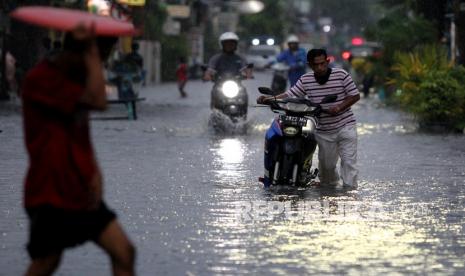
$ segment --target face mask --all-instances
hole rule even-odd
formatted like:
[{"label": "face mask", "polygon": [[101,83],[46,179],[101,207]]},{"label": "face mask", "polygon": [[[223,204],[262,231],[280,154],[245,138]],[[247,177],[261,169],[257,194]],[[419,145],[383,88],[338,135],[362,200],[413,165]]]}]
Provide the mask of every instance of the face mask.
[{"label": "face mask", "polygon": [[330,68],[328,68],[326,74],[322,76],[319,76],[315,74],[314,75],[317,82],[318,83],[321,85],[325,84],[328,80],[332,71],[332,69]]}]

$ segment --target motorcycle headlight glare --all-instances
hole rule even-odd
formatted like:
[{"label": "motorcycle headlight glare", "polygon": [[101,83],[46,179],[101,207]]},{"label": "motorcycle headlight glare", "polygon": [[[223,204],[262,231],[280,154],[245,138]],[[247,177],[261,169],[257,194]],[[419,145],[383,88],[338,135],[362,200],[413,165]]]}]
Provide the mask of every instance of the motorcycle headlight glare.
[{"label": "motorcycle headlight glare", "polygon": [[286,134],[288,136],[294,136],[298,133],[298,129],[294,127],[287,127],[283,129],[284,134]]},{"label": "motorcycle headlight glare", "polygon": [[239,92],[239,86],[236,82],[229,80],[227,81],[225,81],[222,85],[222,92],[225,96],[229,98],[233,98],[237,96]]}]

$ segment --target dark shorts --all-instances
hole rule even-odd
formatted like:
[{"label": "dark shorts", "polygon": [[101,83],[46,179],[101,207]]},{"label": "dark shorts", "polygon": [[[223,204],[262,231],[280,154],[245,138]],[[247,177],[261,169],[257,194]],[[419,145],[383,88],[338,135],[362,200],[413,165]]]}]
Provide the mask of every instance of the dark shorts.
[{"label": "dark shorts", "polygon": [[66,248],[76,246],[90,240],[95,242],[109,223],[116,218],[115,213],[108,209],[103,201],[97,210],[87,211],[75,211],[65,210],[49,206],[43,206],[26,209],[30,222],[30,234],[27,249],[30,256],[33,259],[49,256],[53,254],[61,253]]}]

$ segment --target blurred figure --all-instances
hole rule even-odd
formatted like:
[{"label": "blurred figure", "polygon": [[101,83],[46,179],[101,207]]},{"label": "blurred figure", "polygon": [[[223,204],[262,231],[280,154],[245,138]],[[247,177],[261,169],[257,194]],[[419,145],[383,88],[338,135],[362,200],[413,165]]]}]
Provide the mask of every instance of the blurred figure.
[{"label": "blurred figure", "polygon": [[93,31],[81,26],[65,36],[63,51],[42,61],[28,73],[23,83],[23,110],[26,148],[29,156],[29,166],[25,182],[24,204],[29,220],[30,233],[27,249],[32,261],[25,275],[51,275],[57,268],[65,249],[90,241],[96,242],[110,257],[114,275],[134,275],[134,266],[135,250],[116,218],[115,213],[108,208],[102,198],[103,190],[103,178],[90,140],[89,125],[89,110],[104,110],[106,106],[105,84],[102,61],[107,58],[117,39],[110,37],[93,37]]},{"label": "blurred figure", "polygon": [[142,84],[145,85],[145,79],[146,71],[144,70],[144,66],[143,57],[138,53],[139,47],[140,49],[139,43],[135,42],[134,41],[131,45],[131,52],[124,57],[124,60],[127,62],[132,63],[138,66],[140,71],[140,76],[142,80]]},{"label": "blurred figure", "polygon": [[299,47],[299,41],[298,37],[294,35],[290,35],[286,41],[289,48],[281,52],[277,57],[277,61],[285,63],[289,68],[288,72],[288,76],[290,87],[294,86],[298,80],[302,75],[306,73],[306,53],[305,49]]},{"label": "blurred figure", "polygon": [[143,58],[138,52],[139,48],[139,44],[137,42],[133,42],[131,46],[131,50],[133,50],[128,54],[125,56],[126,61],[135,63],[141,70],[143,67]]},{"label": "blurred figure", "polygon": [[16,60],[12,54],[8,51],[7,50],[6,57],[6,72],[5,76],[8,84],[9,91],[17,93],[17,90],[16,71]]},{"label": "blurred figure", "polygon": [[374,83],[375,77],[375,75],[373,71],[373,63],[369,61],[367,61],[364,66],[363,71],[364,71],[362,83],[363,85],[363,90],[364,98],[368,98],[369,96],[370,90]]},{"label": "blurred figure", "polygon": [[184,88],[187,82],[187,65],[184,57],[180,57],[178,66],[176,70],[176,74],[179,92],[180,92],[182,98],[183,98],[187,97],[187,93],[184,90]]}]

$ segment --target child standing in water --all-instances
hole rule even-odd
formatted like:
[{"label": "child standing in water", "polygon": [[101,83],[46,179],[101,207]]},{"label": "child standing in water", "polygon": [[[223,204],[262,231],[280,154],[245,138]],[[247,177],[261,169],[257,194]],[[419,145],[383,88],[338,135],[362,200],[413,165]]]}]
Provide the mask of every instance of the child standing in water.
[{"label": "child standing in water", "polygon": [[184,90],[184,88],[187,82],[187,65],[184,57],[180,57],[179,60],[179,64],[176,71],[177,82],[178,84],[178,88],[182,98],[184,98],[188,96]]}]

